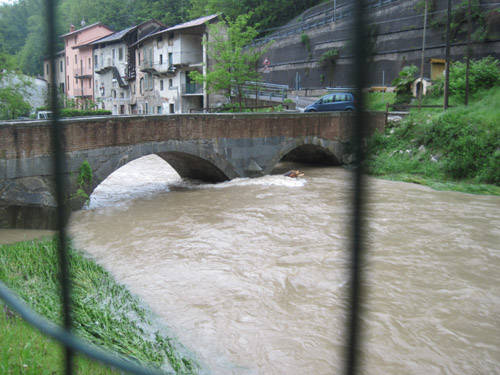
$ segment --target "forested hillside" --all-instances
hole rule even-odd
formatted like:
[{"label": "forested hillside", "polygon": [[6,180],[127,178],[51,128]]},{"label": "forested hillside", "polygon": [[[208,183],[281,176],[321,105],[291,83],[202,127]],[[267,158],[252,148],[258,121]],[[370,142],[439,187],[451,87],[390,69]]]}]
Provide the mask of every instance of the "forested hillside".
[{"label": "forested hillside", "polygon": [[[240,14],[252,12],[251,23],[258,26],[259,31],[284,24],[304,10],[324,0],[165,0],[59,0],[57,10],[58,14],[57,25],[58,35],[68,32],[70,23],[79,27],[83,19],[88,24],[100,21],[116,31],[152,18],[159,20],[168,26],[207,14],[222,13],[228,17],[233,18]],[[45,0],[19,0],[13,4],[5,4],[0,6],[0,54],[15,56],[19,68],[26,74],[40,74],[44,52],[45,30],[44,8]],[[61,39],[58,47],[63,48]]]}]

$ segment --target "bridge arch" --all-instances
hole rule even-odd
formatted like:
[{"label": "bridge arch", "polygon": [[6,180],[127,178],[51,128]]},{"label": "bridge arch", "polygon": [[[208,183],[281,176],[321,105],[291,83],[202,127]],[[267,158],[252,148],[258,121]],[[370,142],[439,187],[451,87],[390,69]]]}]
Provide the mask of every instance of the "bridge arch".
[{"label": "bridge arch", "polygon": [[[93,177],[91,190],[89,195],[109,176],[117,170],[132,161],[147,155],[155,154],[167,162],[181,177],[195,179],[211,183],[220,182],[237,177],[238,175],[230,163],[213,149],[204,149],[180,143],[174,144],[167,144],[171,142],[163,142],[162,144],[148,145],[142,145],[114,148],[108,154],[105,159],[100,152],[90,152],[76,160],[71,161],[80,165],[84,160],[88,161],[93,171]],[[72,173],[71,178],[72,191],[76,191],[77,187],[76,178],[79,173]],[[72,203],[73,209],[77,209],[82,207],[84,202],[81,200],[77,200]]]},{"label": "bridge arch", "polygon": [[283,145],[271,160],[265,172],[269,174],[280,161],[293,161],[313,164],[330,165],[334,166],[343,164],[346,147],[346,143],[338,141],[327,140],[315,137],[305,137],[298,139],[293,139],[283,144]]}]

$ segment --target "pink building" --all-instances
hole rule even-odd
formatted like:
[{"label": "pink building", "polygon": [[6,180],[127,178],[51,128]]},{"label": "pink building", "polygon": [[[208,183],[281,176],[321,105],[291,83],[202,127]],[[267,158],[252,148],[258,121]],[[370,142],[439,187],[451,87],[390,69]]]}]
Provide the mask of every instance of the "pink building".
[{"label": "pink building", "polygon": [[88,44],[96,40],[113,33],[111,29],[99,22],[82,28],[75,31],[73,24],[70,29],[70,32],[61,36],[65,41],[66,71],[66,94],[68,98],[75,98],[78,103],[82,103],[86,100],[94,100],[93,77],[93,46]]}]

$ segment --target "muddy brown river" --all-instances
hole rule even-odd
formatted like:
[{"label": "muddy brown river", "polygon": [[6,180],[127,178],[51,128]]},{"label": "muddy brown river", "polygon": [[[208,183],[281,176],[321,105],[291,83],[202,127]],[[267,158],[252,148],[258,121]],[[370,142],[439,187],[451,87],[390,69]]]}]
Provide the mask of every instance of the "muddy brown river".
[{"label": "muddy brown river", "polygon": [[[112,175],[95,191],[88,209],[72,215],[71,230],[77,246],[85,250],[151,307],[211,374],[320,375],[341,373],[348,291],[349,233],[351,187],[349,171],[339,168],[304,168],[305,178],[292,179],[278,175],[254,179],[239,179],[215,185],[205,185],[184,181],[160,158],[149,156],[130,163]],[[363,374],[500,374],[500,197],[436,191],[417,185],[369,178],[366,262],[364,266],[366,293],[363,321]]]}]

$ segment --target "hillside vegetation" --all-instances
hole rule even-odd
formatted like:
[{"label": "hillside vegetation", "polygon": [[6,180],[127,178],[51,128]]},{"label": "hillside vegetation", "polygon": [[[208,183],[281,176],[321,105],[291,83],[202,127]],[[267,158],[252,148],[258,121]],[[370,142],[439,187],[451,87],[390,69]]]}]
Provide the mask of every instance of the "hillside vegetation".
[{"label": "hillside vegetation", "polygon": [[384,134],[376,134],[369,142],[369,157],[366,164],[369,173],[387,178],[419,183],[443,190],[456,190],[474,193],[500,194],[500,105],[500,85],[492,88],[479,90],[475,93],[469,106],[458,105],[445,111],[439,110],[415,110],[406,118],[399,122],[390,123]]},{"label": "hillside vegetation", "polygon": [[[305,0],[301,1],[289,0],[242,0],[238,1],[220,0],[66,0],[60,0],[57,4],[57,19],[56,30],[59,35],[68,32],[71,24],[79,28],[83,19],[87,25],[97,22],[101,22],[117,31],[153,18],[158,20],[167,26],[171,26],[197,17],[215,13],[220,13],[234,20],[239,15],[250,13],[250,24],[260,30],[282,25],[308,8],[322,2],[321,0]],[[44,11],[45,7],[45,1],[39,0],[19,0],[12,4],[5,3],[0,6],[0,55],[4,54],[16,57],[17,64],[24,73],[33,75],[42,73],[42,62],[45,51],[46,39]],[[58,48],[63,49],[62,40],[58,38]],[[0,71],[4,68],[0,57]]]}]

